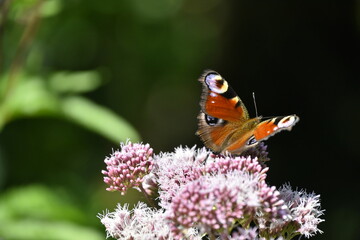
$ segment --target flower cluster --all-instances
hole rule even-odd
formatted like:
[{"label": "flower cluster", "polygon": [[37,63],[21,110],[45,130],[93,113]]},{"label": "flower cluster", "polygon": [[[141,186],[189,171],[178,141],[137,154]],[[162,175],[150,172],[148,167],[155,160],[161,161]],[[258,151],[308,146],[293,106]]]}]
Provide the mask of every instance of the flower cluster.
[{"label": "flower cluster", "polygon": [[243,172],[234,172],[228,175],[210,176],[204,176],[191,183],[185,185],[182,189],[172,200],[171,207],[169,210],[169,219],[172,226],[173,233],[175,233],[181,237],[181,232],[191,227],[197,227],[202,234],[220,230],[226,232],[230,231],[233,224],[237,219],[241,219],[246,215],[252,213],[259,204],[258,196],[255,194],[257,186],[257,179]]},{"label": "flower cluster", "polygon": [[170,229],[166,223],[165,220],[164,214],[162,210],[156,210],[148,208],[144,203],[139,203],[131,212],[128,208],[128,205],[125,204],[124,206],[118,205],[115,212],[100,214],[97,216],[101,219],[101,223],[106,227],[107,231],[107,237],[112,237],[118,239],[142,239],[146,240],[161,239],[172,239]]},{"label": "flower cluster", "polygon": [[308,237],[314,236],[317,232],[322,233],[322,231],[317,228],[318,224],[325,221],[319,217],[324,214],[324,210],[320,210],[320,195],[316,195],[313,193],[307,193],[302,190],[298,191],[296,190],[292,190],[290,184],[284,184],[280,189],[281,196],[291,210],[291,217],[296,225],[295,227],[298,226],[297,232]]},{"label": "flower cluster", "polygon": [[320,210],[320,195],[316,195],[313,193],[307,193],[303,190],[298,191],[296,190],[292,190],[290,184],[284,184],[279,190],[280,195],[279,196],[284,202],[290,211],[290,218],[286,220],[278,220],[270,221],[262,217],[259,217],[258,220],[259,231],[264,235],[276,235],[280,233],[289,237],[287,239],[291,239],[295,236],[301,234],[308,238],[315,235],[317,233],[322,233],[322,231],[317,228],[318,224],[324,221],[324,220],[320,218],[323,214],[324,210]]},{"label": "flower cluster", "polygon": [[[144,193],[148,200],[158,200],[151,208],[140,202],[132,211],[128,210],[128,206],[118,206],[115,212],[99,215],[101,222],[105,225],[108,235],[117,239],[181,239],[200,240],[205,236],[209,239],[247,239],[251,240],[290,239],[297,235],[303,235],[308,238],[322,231],[317,228],[318,224],[324,220],[319,217],[324,213],[320,208],[320,196],[313,194],[308,194],[304,191],[292,190],[288,184],[278,189],[266,182],[267,173],[269,169],[264,162],[267,158],[266,146],[262,145],[245,156],[216,155],[205,149],[187,148],[178,147],[174,152],[155,155],[149,145],[127,143],[105,160],[107,171],[102,171],[106,176],[103,180],[110,186],[107,190],[117,190],[124,194],[128,188],[137,187]],[[263,161],[259,161],[257,154]]]},{"label": "flower cluster", "polygon": [[266,173],[269,168],[267,167],[263,167],[260,163],[257,158],[245,157],[220,156],[214,156],[214,158],[209,159],[205,165],[206,169],[205,169],[207,173],[225,173],[233,171],[242,171],[247,172],[254,175],[259,176],[259,182],[263,182],[266,177]]},{"label": "flower cluster", "polygon": [[[97,216],[101,219],[101,223],[106,227],[107,233],[107,237],[110,237],[118,239],[131,239],[152,240],[156,239],[163,240],[171,240],[175,239],[168,223],[164,211],[161,209],[152,209],[146,206],[146,204],[139,202],[131,211],[126,203],[124,206],[118,205],[114,212],[106,212]],[[196,229],[190,227],[185,235],[186,239],[193,240],[202,240]]]},{"label": "flower cluster", "polygon": [[[246,228],[248,229],[240,228],[236,228],[229,238],[227,239],[232,240],[274,240],[274,238],[270,238],[260,237],[258,236],[258,232],[257,228]],[[277,237],[276,240],[285,240],[284,238],[280,236],[281,237]]]},{"label": "flower cluster", "polygon": [[121,144],[121,151],[116,151],[109,157],[104,160],[107,166],[106,171],[104,170],[101,172],[105,175],[104,182],[110,186],[105,190],[112,191],[120,191],[124,195],[128,188],[140,186],[142,182],[145,175],[149,173],[152,168],[153,164],[153,150],[147,143],[146,145],[135,143],[128,142],[127,144]]},{"label": "flower cluster", "polygon": [[156,181],[159,187],[159,195],[160,201],[159,205],[165,208],[170,204],[172,199],[179,191],[184,185],[197,179],[202,175],[202,168],[209,154],[205,149],[195,150],[195,148],[184,148],[180,147],[176,149],[174,153],[163,153],[155,157],[154,164],[153,172],[156,177]]},{"label": "flower cluster", "polygon": [[265,142],[260,142],[254,147],[250,148],[241,154],[243,156],[249,156],[252,158],[256,158],[260,160],[258,161],[265,162],[270,160],[268,156],[267,147],[268,146],[263,143]]}]

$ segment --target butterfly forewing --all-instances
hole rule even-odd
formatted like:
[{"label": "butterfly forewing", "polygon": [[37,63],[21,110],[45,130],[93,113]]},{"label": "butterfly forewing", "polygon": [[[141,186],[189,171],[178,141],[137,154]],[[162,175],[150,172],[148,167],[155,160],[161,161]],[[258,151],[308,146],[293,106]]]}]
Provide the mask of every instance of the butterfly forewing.
[{"label": "butterfly forewing", "polygon": [[203,86],[202,98],[200,104],[201,108],[201,112],[198,117],[199,121],[199,128],[197,132],[203,142],[204,142],[205,146],[211,149],[215,152],[221,152],[228,146],[230,137],[236,130],[231,123],[236,123],[245,121],[249,118],[248,113],[244,105],[233,89],[221,75],[214,71],[206,71],[199,79]]},{"label": "butterfly forewing", "polygon": [[222,119],[228,121],[243,121],[249,118],[248,113],[244,105],[233,89],[231,87],[223,77],[216,72],[212,71],[207,71],[200,77],[199,81],[203,84],[203,92],[202,99],[200,104],[203,112],[214,117]]}]

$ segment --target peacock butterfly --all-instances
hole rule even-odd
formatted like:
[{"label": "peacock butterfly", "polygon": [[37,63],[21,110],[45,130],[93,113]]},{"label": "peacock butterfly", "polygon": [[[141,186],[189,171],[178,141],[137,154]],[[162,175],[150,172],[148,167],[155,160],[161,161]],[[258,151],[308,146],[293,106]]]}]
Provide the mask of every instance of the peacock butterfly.
[{"label": "peacock butterfly", "polygon": [[217,153],[223,153],[228,152],[234,154],[240,154],[247,149],[255,146],[260,142],[283,130],[290,130],[299,121],[299,117],[295,115],[281,116],[270,118],[265,120],[261,117],[250,118],[246,107],[236,93],[222,76],[215,71],[207,70],[199,79],[203,86],[202,98],[200,102],[201,110],[198,116],[198,130],[196,134],[200,136],[206,147]]}]

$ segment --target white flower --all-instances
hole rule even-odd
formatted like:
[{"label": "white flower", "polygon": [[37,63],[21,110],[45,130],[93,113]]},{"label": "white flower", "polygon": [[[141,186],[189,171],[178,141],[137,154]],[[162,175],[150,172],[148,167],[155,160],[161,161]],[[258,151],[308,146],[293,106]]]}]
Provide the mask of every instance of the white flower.
[{"label": "white flower", "polygon": [[283,199],[289,207],[291,214],[293,220],[301,227],[296,231],[308,238],[318,233],[324,233],[318,228],[318,224],[324,221],[324,219],[319,218],[324,214],[324,210],[321,210],[320,199],[320,195],[316,195],[313,193],[307,193],[303,190],[298,191],[296,190],[292,190],[290,184],[285,184],[279,190]]},{"label": "white flower", "polygon": [[198,149],[200,150],[195,150],[195,147],[191,148],[185,147],[176,148],[174,153],[163,153],[155,157],[154,161],[155,165],[153,171],[154,174],[158,177],[157,182],[159,185],[159,195],[160,201],[159,205],[166,209],[171,201],[172,197],[179,191],[180,187],[191,181],[197,179],[201,176],[200,172],[202,166],[207,158],[211,153],[204,148]]},{"label": "white flower", "polygon": [[[129,210],[127,203],[123,206],[118,204],[115,212],[100,214],[98,216],[101,220],[102,224],[106,227],[107,237],[112,237],[121,240],[126,240],[131,239],[138,240],[152,240],[156,239],[167,240],[173,240],[174,238],[169,225],[164,215],[164,210],[154,210],[146,206],[146,203],[139,202],[133,210]],[[191,228],[186,235],[186,239],[196,240],[200,240],[201,238],[196,230]]]}]

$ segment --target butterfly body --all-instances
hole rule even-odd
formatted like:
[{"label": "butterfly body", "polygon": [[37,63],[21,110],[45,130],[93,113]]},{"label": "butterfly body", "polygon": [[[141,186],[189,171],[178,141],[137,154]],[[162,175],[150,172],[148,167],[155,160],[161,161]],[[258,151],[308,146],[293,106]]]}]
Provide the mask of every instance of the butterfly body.
[{"label": "butterfly body", "polygon": [[250,118],[247,109],[241,100],[225,79],[221,75],[214,71],[206,71],[199,79],[203,86],[202,97],[200,103],[201,111],[198,117],[199,122],[197,134],[208,148],[215,152],[220,153],[229,152],[235,154],[240,154],[247,149],[254,146],[276,133],[282,130],[291,130],[292,126],[300,119],[295,115],[291,115],[271,118],[264,121],[261,117]]}]

